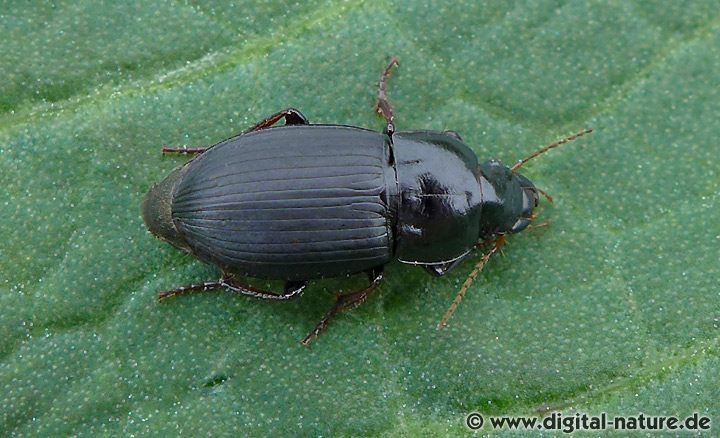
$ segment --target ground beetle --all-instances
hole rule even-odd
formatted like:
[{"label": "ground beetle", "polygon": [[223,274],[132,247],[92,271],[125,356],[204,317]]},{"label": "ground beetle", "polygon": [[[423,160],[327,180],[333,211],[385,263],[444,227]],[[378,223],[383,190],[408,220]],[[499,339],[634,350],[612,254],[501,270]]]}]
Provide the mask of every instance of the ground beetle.
[{"label": "ground beetle", "polygon": [[[529,159],[589,132],[590,128],[545,147],[510,168],[496,159],[479,164],[474,153],[454,131],[395,131],[393,110],[386,93],[387,78],[398,61],[393,57],[380,76],[376,108],[387,124],[383,133],[345,125],[312,124],[296,109],[280,111],[238,135],[207,148],[163,148],[163,153],[174,152],[198,155],[150,189],[142,206],[142,216],[151,233],[205,262],[218,266],[224,272],[219,280],[175,288],[159,294],[159,299],[187,293],[221,288],[258,298],[284,301],[301,295],[310,279],[366,272],[371,284],[355,292],[337,296],[336,302],[311,332],[300,342],[306,345],[323,330],[335,314],[362,303],[381,282],[384,265],[394,259],[421,266],[437,277],[445,274],[470,255],[475,247],[491,247],[477,264],[438,326],[443,328],[477,274],[503,244],[506,235],[522,231],[534,220],[539,193],[548,196],[516,171]],[[237,278],[245,276],[286,281],[283,293],[271,292],[245,284]],[[282,118],[285,126],[271,127]]]}]

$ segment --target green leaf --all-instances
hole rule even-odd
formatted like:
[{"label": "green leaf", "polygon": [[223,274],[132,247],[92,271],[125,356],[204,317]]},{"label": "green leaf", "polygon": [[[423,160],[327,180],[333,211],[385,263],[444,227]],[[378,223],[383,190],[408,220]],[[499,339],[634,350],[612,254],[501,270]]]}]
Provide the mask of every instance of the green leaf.
[{"label": "green leaf", "polygon": [[[549,411],[624,414],[688,415],[695,411],[720,421],[718,365],[720,334],[720,159],[720,21],[716,2],[470,2],[443,6],[421,2],[380,3],[329,1],[299,2],[161,2],[101,4],[87,1],[42,5],[20,2],[5,4],[0,15],[0,218],[0,383],[2,389],[0,429],[3,435],[222,435],[465,435],[465,414],[475,411],[488,415],[538,415]],[[144,192],[183,160],[160,155],[162,144],[205,145],[224,139],[283,107],[298,107],[314,122],[383,128],[372,108],[378,74],[391,54],[401,59],[389,87],[399,129],[456,129],[481,159],[498,158],[510,163],[558,138],[590,125],[596,133],[530,162],[523,172],[557,201],[542,206],[542,218],[552,220],[551,226],[511,237],[502,257],[493,258],[471,289],[445,331],[436,330],[437,323],[475,263],[468,262],[439,280],[410,265],[390,264],[383,287],[366,304],[337,318],[309,349],[298,343],[333,302],[335,292],[356,289],[364,278],[315,281],[301,300],[276,305],[221,293],[196,294],[157,304],[156,292],[178,285],[215,278],[218,272],[151,237],[138,214]]]}]

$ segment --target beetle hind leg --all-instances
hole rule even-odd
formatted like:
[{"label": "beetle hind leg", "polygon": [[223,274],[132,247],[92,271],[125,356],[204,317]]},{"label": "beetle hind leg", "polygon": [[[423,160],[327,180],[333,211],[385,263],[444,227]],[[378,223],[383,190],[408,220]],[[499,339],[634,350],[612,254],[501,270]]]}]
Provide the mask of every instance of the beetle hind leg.
[{"label": "beetle hind leg", "polygon": [[176,296],[185,295],[196,292],[203,292],[216,289],[223,287],[221,281],[209,281],[201,283],[193,284],[182,286],[167,290],[158,294],[157,298],[159,301]]},{"label": "beetle hind leg", "polygon": [[340,312],[356,307],[363,303],[368,297],[380,284],[383,277],[383,268],[379,267],[366,272],[371,283],[366,287],[358,291],[346,294],[337,295],[335,304],[328,310],[313,330],[301,340],[301,345],[308,346],[312,339],[316,337],[325,329],[332,318]]},{"label": "beetle hind leg", "polygon": [[299,110],[292,108],[287,108],[267,117],[253,126],[242,132],[244,134],[268,128],[284,118],[286,125],[305,125],[310,124],[308,120]]},{"label": "beetle hind leg", "polygon": [[307,283],[306,281],[286,281],[283,293],[277,293],[265,290],[241,283],[226,274],[218,280],[177,287],[163,292],[158,295],[158,300],[161,301],[171,297],[198,292],[203,292],[216,289],[224,288],[230,291],[239,293],[256,298],[274,300],[287,300],[298,297],[303,293]]},{"label": "beetle hind leg", "polygon": [[303,293],[307,285],[307,281],[286,281],[283,293],[277,293],[261,289],[248,285],[239,282],[233,278],[225,275],[220,281],[223,287],[231,291],[255,298],[271,300],[287,300],[298,297]]},{"label": "beetle hind leg", "polygon": [[207,147],[190,148],[186,147],[173,147],[163,146],[161,150],[162,154],[176,153],[184,155],[197,155],[201,154],[209,148]]},{"label": "beetle hind leg", "polygon": [[[287,108],[271,115],[249,128],[239,134],[241,135],[260,130],[265,129],[270,127],[282,119],[285,119],[285,125],[305,125],[309,124],[308,119],[299,111],[293,108]],[[172,153],[176,153],[186,155],[199,155],[206,151],[210,147],[199,147],[195,148],[181,147],[173,147],[163,146],[161,150],[163,154]]]}]

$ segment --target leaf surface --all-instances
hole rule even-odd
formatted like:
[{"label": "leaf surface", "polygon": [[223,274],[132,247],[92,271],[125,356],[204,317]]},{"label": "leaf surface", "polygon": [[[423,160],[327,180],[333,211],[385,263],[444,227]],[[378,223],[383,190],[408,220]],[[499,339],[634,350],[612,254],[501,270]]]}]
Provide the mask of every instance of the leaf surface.
[{"label": "leaf surface", "polygon": [[[326,1],[283,3],[166,2],[107,5],[84,1],[48,6],[12,3],[0,16],[0,186],[4,190],[0,206],[0,373],[2,434],[55,435],[207,434],[280,435],[464,435],[466,413],[534,415],[548,410],[683,415],[697,412],[720,419],[717,393],[720,299],[720,165],[717,159],[720,134],[720,22],[715,2],[530,2],[462,2],[440,7],[420,2],[387,3]],[[285,106],[297,107],[314,123],[339,123],[382,129],[372,109],[378,74],[391,54],[401,59],[389,87],[399,129],[457,130],[481,159],[498,158],[511,163],[547,143],[590,125],[597,132],[529,163],[523,172],[557,201],[541,210],[552,226],[512,236],[503,256],[490,261],[443,332],[434,328],[474,264],[470,261],[440,280],[410,266],[390,264],[382,289],[361,307],[338,318],[309,349],[298,343],[333,302],[334,293],[359,287],[365,278],[316,281],[301,300],[278,304],[250,300],[227,293],[201,294],[157,304],[156,292],[178,285],[215,278],[217,272],[149,236],[138,213],[145,191],[183,161],[159,155],[161,144],[212,145]]]}]

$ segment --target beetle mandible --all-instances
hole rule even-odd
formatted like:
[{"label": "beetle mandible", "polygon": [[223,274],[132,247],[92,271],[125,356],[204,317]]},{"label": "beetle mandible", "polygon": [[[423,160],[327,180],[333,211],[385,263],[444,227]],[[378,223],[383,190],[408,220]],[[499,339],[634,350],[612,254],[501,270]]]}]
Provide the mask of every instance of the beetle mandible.
[{"label": "beetle mandible", "polygon": [[[346,125],[312,124],[297,110],[290,108],[272,115],[234,137],[205,148],[162,148],[163,154],[173,152],[197,155],[150,189],[142,205],[143,220],[154,235],[180,249],[223,270],[220,279],[175,288],[159,294],[159,299],[188,293],[222,288],[252,297],[273,300],[288,300],[302,295],[309,279],[366,273],[370,284],[361,290],[337,296],[336,302],[301,343],[306,346],[338,312],[361,304],[382,281],[384,265],[397,258],[400,262],[419,265],[435,276],[443,276],[482,246],[490,247],[472,271],[438,327],[443,328],[477,274],[504,243],[506,235],[524,231],[534,219],[540,193],[552,199],[516,171],[526,162],[550,149],[592,131],[585,130],[543,148],[510,167],[495,159],[479,164],[476,156],[455,131],[395,131],[394,113],[386,92],[387,79],[398,61],[393,57],[380,76],[375,110],[387,121],[383,133]],[[238,277],[252,277],[286,281],[283,292],[272,292],[245,284]],[[286,125],[272,127],[283,118]]]}]

